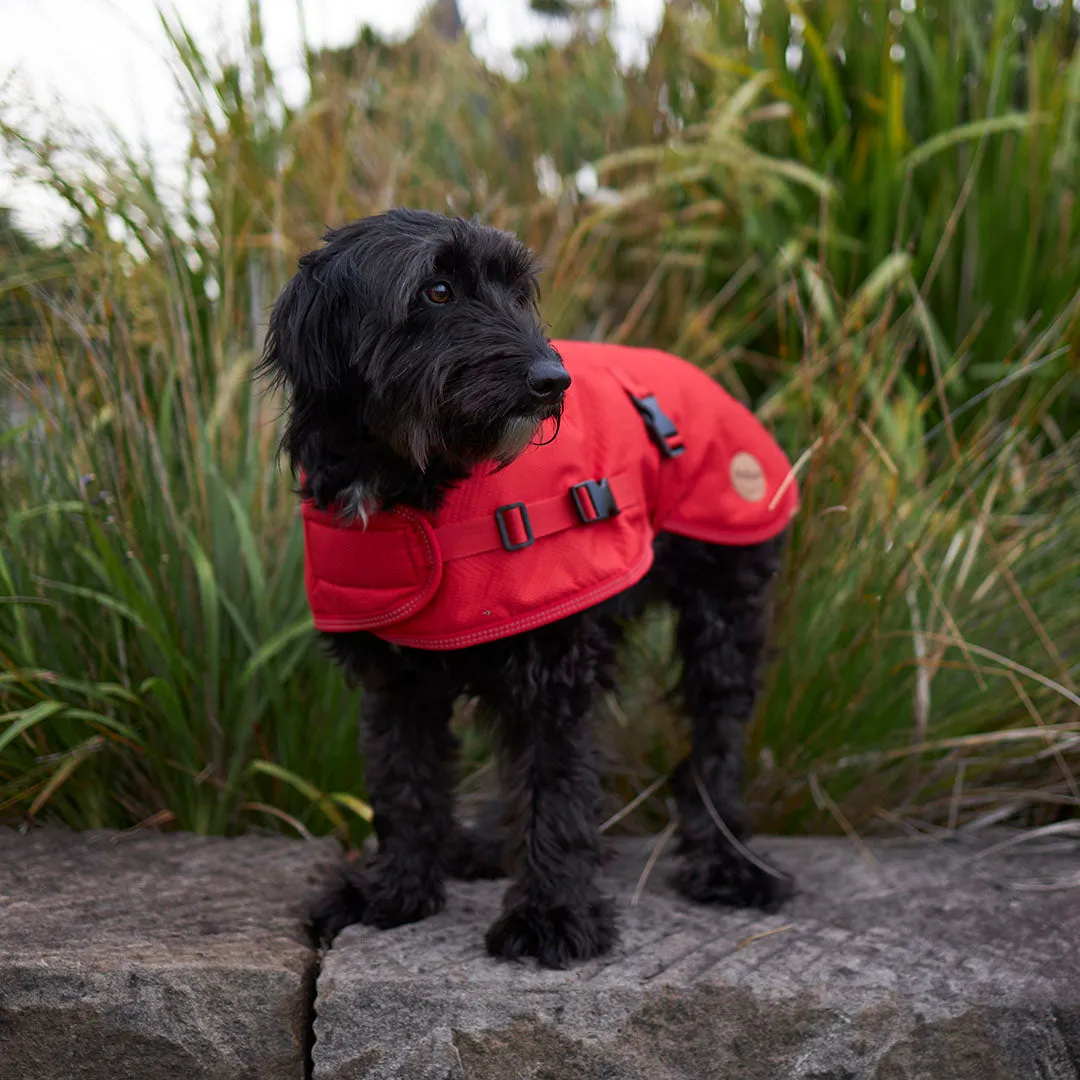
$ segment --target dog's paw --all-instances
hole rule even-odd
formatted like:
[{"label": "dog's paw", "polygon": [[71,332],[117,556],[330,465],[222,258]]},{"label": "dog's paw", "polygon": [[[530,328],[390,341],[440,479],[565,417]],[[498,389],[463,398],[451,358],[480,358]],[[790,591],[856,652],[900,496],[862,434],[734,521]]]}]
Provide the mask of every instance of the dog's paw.
[{"label": "dog's paw", "polygon": [[318,897],[311,906],[308,924],[311,935],[317,943],[326,944],[332,941],[346,926],[362,921],[366,907],[366,901],[357,875],[351,871],[343,871]]},{"label": "dog's paw", "polygon": [[794,880],[787,875],[776,877],[738,855],[725,853],[721,856],[714,855],[691,857],[674,872],[672,882],[683,895],[696,902],[738,907],[757,907],[769,912],[778,910],[795,892]]},{"label": "dog's paw", "polygon": [[613,908],[608,898],[596,896],[585,903],[544,906],[528,903],[517,904],[505,910],[489,929],[485,939],[487,951],[493,956],[510,960],[533,955],[544,968],[566,968],[571,962],[586,960],[610,951],[617,937]]},{"label": "dog's paw", "polygon": [[445,892],[440,882],[429,880],[405,885],[399,875],[380,871],[377,864],[360,870],[348,870],[321,895],[312,907],[309,924],[312,935],[319,943],[328,943],[349,924],[360,923],[386,929],[421,920],[440,911],[445,903]]},{"label": "dog's paw", "polygon": [[362,920],[365,924],[384,929],[419,921],[437,913],[445,906],[445,891],[441,882],[433,879],[418,880],[412,879],[406,885],[398,874],[374,871],[365,875],[364,888],[366,904]]},{"label": "dog's paw", "polygon": [[501,840],[496,831],[489,832],[472,827],[459,827],[451,837],[446,870],[451,877],[461,880],[491,880],[507,876],[503,865]]}]

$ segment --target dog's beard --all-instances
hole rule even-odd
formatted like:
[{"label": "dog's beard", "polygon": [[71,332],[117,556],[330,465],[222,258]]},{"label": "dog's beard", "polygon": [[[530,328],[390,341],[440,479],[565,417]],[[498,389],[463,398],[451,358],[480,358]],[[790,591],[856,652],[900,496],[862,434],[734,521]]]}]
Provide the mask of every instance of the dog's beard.
[{"label": "dog's beard", "polygon": [[527,414],[510,417],[494,432],[468,446],[455,445],[453,440],[440,433],[439,429],[416,421],[398,424],[391,445],[423,471],[433,458],[443,457],[467,467],[471,467],[483,461],[493,461],[503,467],[511,463],[530,445],[538,440],[544,418]]},{"label": "dog's beard", "polygon": [[489,456],[502,467],[509,464],[537,439],[541,421],[536,416],[517,416],[508,420]]}]

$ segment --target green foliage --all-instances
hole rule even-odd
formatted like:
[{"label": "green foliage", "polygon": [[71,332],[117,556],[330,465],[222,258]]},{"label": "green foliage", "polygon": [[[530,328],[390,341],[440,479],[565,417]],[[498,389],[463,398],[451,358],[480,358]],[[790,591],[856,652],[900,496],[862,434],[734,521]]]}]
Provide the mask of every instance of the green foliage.
[{"label": "green foliage", "polygon": [[[1010,803],[1034,815],[1077,806],[1076,749],[1080,715],[1076,680],[1080,643],[1075,597],[1080,595],[1080,496],[1076,442],[1062,440],[1033,374],[1056,355],[1049,341],[1026,358],[1012,379],[978,401],[966,432],[958,434],[954,417],[933,427],[925,421],[929,406],[903,371],[904,357],[935,346],[931,328],[918,315],[918,290],[905,257],[876,271],[847,308],[836,308],[816,285],[809,264],[794,268],[783,302],[792,319],[800,320],[806,351],[787,379],[779,379],[759,410],[788,446],[805,448],[800,510],[778,596],[773,647],[779,659],[769,668],[751,740],[752,793],[762,825],[779,829],[871,828],[900,814],[954,825]],[[627,661],[632,672],[627,699],[616,712],[619,754],[644,770],[620,788],[629,797],[686,751],[664,697],[672,685],[670,625],[661,617],[636,638]]]},{"label": "green foliage", "polygon": [[127,265],[125,252],[96,235],[79,254],[80,280],[66,296],[39,312],[41,337],[16,374],[32,419],[4,442],[3,550],[0,554],[0,691],[6,727],[0,728],[0,806],[44,806],[80,827],[166,819],[199,832],[233,831],[268,804],[322,829],[332,823],[282,782],[283,774],[252,772],[252,759],[271,757],[281,768],[347,789],[358,765],[354,747],[355,702],[341,685],[322,676],[302,592],[302,552],[293,498],[273,465],[274,431],[246,379],[254,354],[239,342],[210,336],[221,365],[215,385],[201,386],[197,336],[187,308],[192,284],[185,267],[173,265],[175,291],[156,302],[150,293],[158,268]]},{"label": "green foliage", "polygon": [[[778,594],[777,649],[751,736],[752,793],[770,829],[865,828],[896,815],[952,825],[997,811],[1042,820],[1076,808],[1080,737],[1080,478],[1077,339],[1080,298],[1076,153],[1080,76],[1075,16],[1013,0],[967,0],[904,12],[884,3],[766,1],[755,25],[734,5],[671,5],[643,70],[619,71],[601,19],[571,6],[568,42],[522,50],[520,79],[496,74],[429,23],[396,45],[365,31],[350,49],[308,55],[309,98],[299,109],[283,101],[264,53],[257,4],[241,57],[210,59],[180,24],[168,23],[190,120],[189,180],[177,210],[144,161],[69,138],[40,141],[0,120],[9,151],[71,206],[76,222],[58,251],[37,251],[22,239],[1,270],[0,399],[0,529],[0,816],[52,816],[78,826],[150,824],[218,833],[263,826],[364,835],[367,818],[355,741],[356,696],[318,651],[305,606],[296,500],[275,462],[279,407],[249,382],[269,305],[302,252],[326,226],[399,203],[454,210],[518,231],[545,258],[544,309],[556,333],[658,345],[690,357],[755,406],[799,463],[802,511]],[[674,683],[669,617],[658,611],[627,642],[625,694],[606,704],[623,801],[671,769],[685,740],[664,692]],[[602,186],[594,198],[579,193],[574,175],[591,162]],[[659,796],[636,812],[638,824],[656,824]],[[486,742],[469,738],[468,765],[483,764]]]},{"label": "green foliage", "polygon": [[55,289],[66,272],[66,259],[62,253],[42,247],[16,226],[8,209],[0,206],[0,262],[5,268],[3,284],[0,288],[0,333],[8,342],[15,342],[26,334],[35,321],[30,293],[33,288],[46,281]]},{"label": "green foliage", "polygon": [[[859,828],[883,808],[929,818],[965,815],[1005,795],[984,784],[1020,778],[1035,760],[1054,761],[1051,805],[1079,794],[1058,747],[1072,745],[1080,716],[1075,674],[1080,645],[1073,597],[1080,594],[1080,498],[1068,472],[1075,470],[1076,446],[1044,447],[1025,432],[1053,426],[1050,400],[1037,386],[1038,365],[1054,361],[1047,344],[1027,357],[1016,381],[987,396],[961,435],[954,416],[932,427],[926,424],[927,404],[897,370],[897,358],[937,348],[932,327],[919,316],[918,283],[901,273],[875,318],[860,329],[850,307],[833,335],[822,334],[799,375],[769,401],[766,411],[785,419],[795,445],[813,447],[803,486],[803,504],[783,590],[777,644],[785,661],[772,667],[753,740],[759,754],[758,794],[766,815],[789,827],[823,826],[834,816],[825,789]],[[813,289],[800,289],[811,341],[817,340]],[[895,373],[894,392],[883,392]]]},{"label": "green foliage", "polygon": [[[838,0],[802,4],[765,0],[758,37],[737,70],[769,73],[771,95],[789,110],[785,121],[762,126],[761,149],[803,163],[831,180],[838,195],[811,233],[830,280],[844,296],[893,250],[910,251],[916,280],[943,339],[969,343],[961,368],[950,375],[950,396],[960,401],[1000,378],[1080,288],[1080,52],[1076,48],[1080,14],[1072,6],[1007,0],[958,0],[954,3],[899,5]],[[1040,386],[1050,388],[1075,362],[1075,349],[1039,372]],[[1080,407],[1075,389],[1058,404],[1056,415],[1064,421]],[[919,382],[925,388],[933,384],[931,365],[923,363]]]}]

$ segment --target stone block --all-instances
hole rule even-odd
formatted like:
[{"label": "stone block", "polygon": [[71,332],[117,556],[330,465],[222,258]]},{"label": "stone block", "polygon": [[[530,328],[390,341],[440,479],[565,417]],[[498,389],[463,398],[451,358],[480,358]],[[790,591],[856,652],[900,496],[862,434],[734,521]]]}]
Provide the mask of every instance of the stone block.
[{"label": "stone block", "polygon": [[690,906],[666,886],[667,859],[660,859],[636,907],[629,902],[647,860],[647,845],[624,842],[606,874],[605,888],[620,905],[621,943],[612,955],[565,971],[541,971],[532,963],[495,962],[483,953],[482,932],[497,913],[504,883],[451,883],[447,910],[430,920],[389,931],[350,926],[327,953],[318,983],[313,1059],[315,1080],[996,1080],[1080,1080],[1080,888],[1039,889],[1048,880],[1080,876],[1080,845],[1031,841],[981,858],[977,846],[924,840],[872,843],[872,862],[845,839],[761,839],[754,846],[797,876],[801,892],[778,914]]},{"label": "stone block", "polygon": [[305,1075],[316,961],[300,918],[321,866],[336,856],[336,844],[253,836],[225,839],[192,836],[36,830],[25,836],[0,828],[0,1080],[298,1080]]}]

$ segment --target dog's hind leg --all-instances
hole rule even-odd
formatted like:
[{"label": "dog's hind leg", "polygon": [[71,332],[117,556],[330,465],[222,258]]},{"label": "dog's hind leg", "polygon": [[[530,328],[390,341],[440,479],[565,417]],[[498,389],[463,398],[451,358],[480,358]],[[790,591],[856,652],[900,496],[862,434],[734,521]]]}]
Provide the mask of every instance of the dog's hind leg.
[{"label": "dog's hind leg", "polygon": [[317,905],[312,915],[312,928],[318,939],[329,940],[347,924],[362,922],[384,928],[417,921],[442,909],[445,898],[443,881],[452,821],[453,788],[456,777],[458,741],[449,728],[454,692],[410,671],[403,670],[366,679],[361,714],[361,739],[366,761],[366,778],[373,808],[378,850],[364,865],[348,868]]},{"label": "dog's hind leg", "polygon": [[599,891],[596,880],[601,860],[596,818],[600,791],[589,727],[590,712],[599,690],[610,683],[613,648],[600,621],[588,613],[508,639],[483,698],[495,717],[506,836],[506,861],[513,880],[504,897],[502,912],[486,934],[487,950],[496,957],[519,958],[531,954],[544,966],[556,968],[606,952],[616,939],[612,905]]},{"label": "dog's hind leg", "polygon": [[[767,627],[769,589],[780,562],[780,540],[744,547],[722,547],[679,537],[665,537],[664,568],[669,577],[670,598],[679,612],[677,639],[683,662],[681,697],[692,726],[691,754],[674,770],[673,782],[680,819],[680,851],[685,857],[674,882],[685,895],[697,901],[771,909],[779,905],[792,892],[792,880],[753,862],[739,847],[752,831],[743,797],[745,736],[758,688],[758,673]],[[736,838],[737,845],[724,835],[722,825]]]}]

